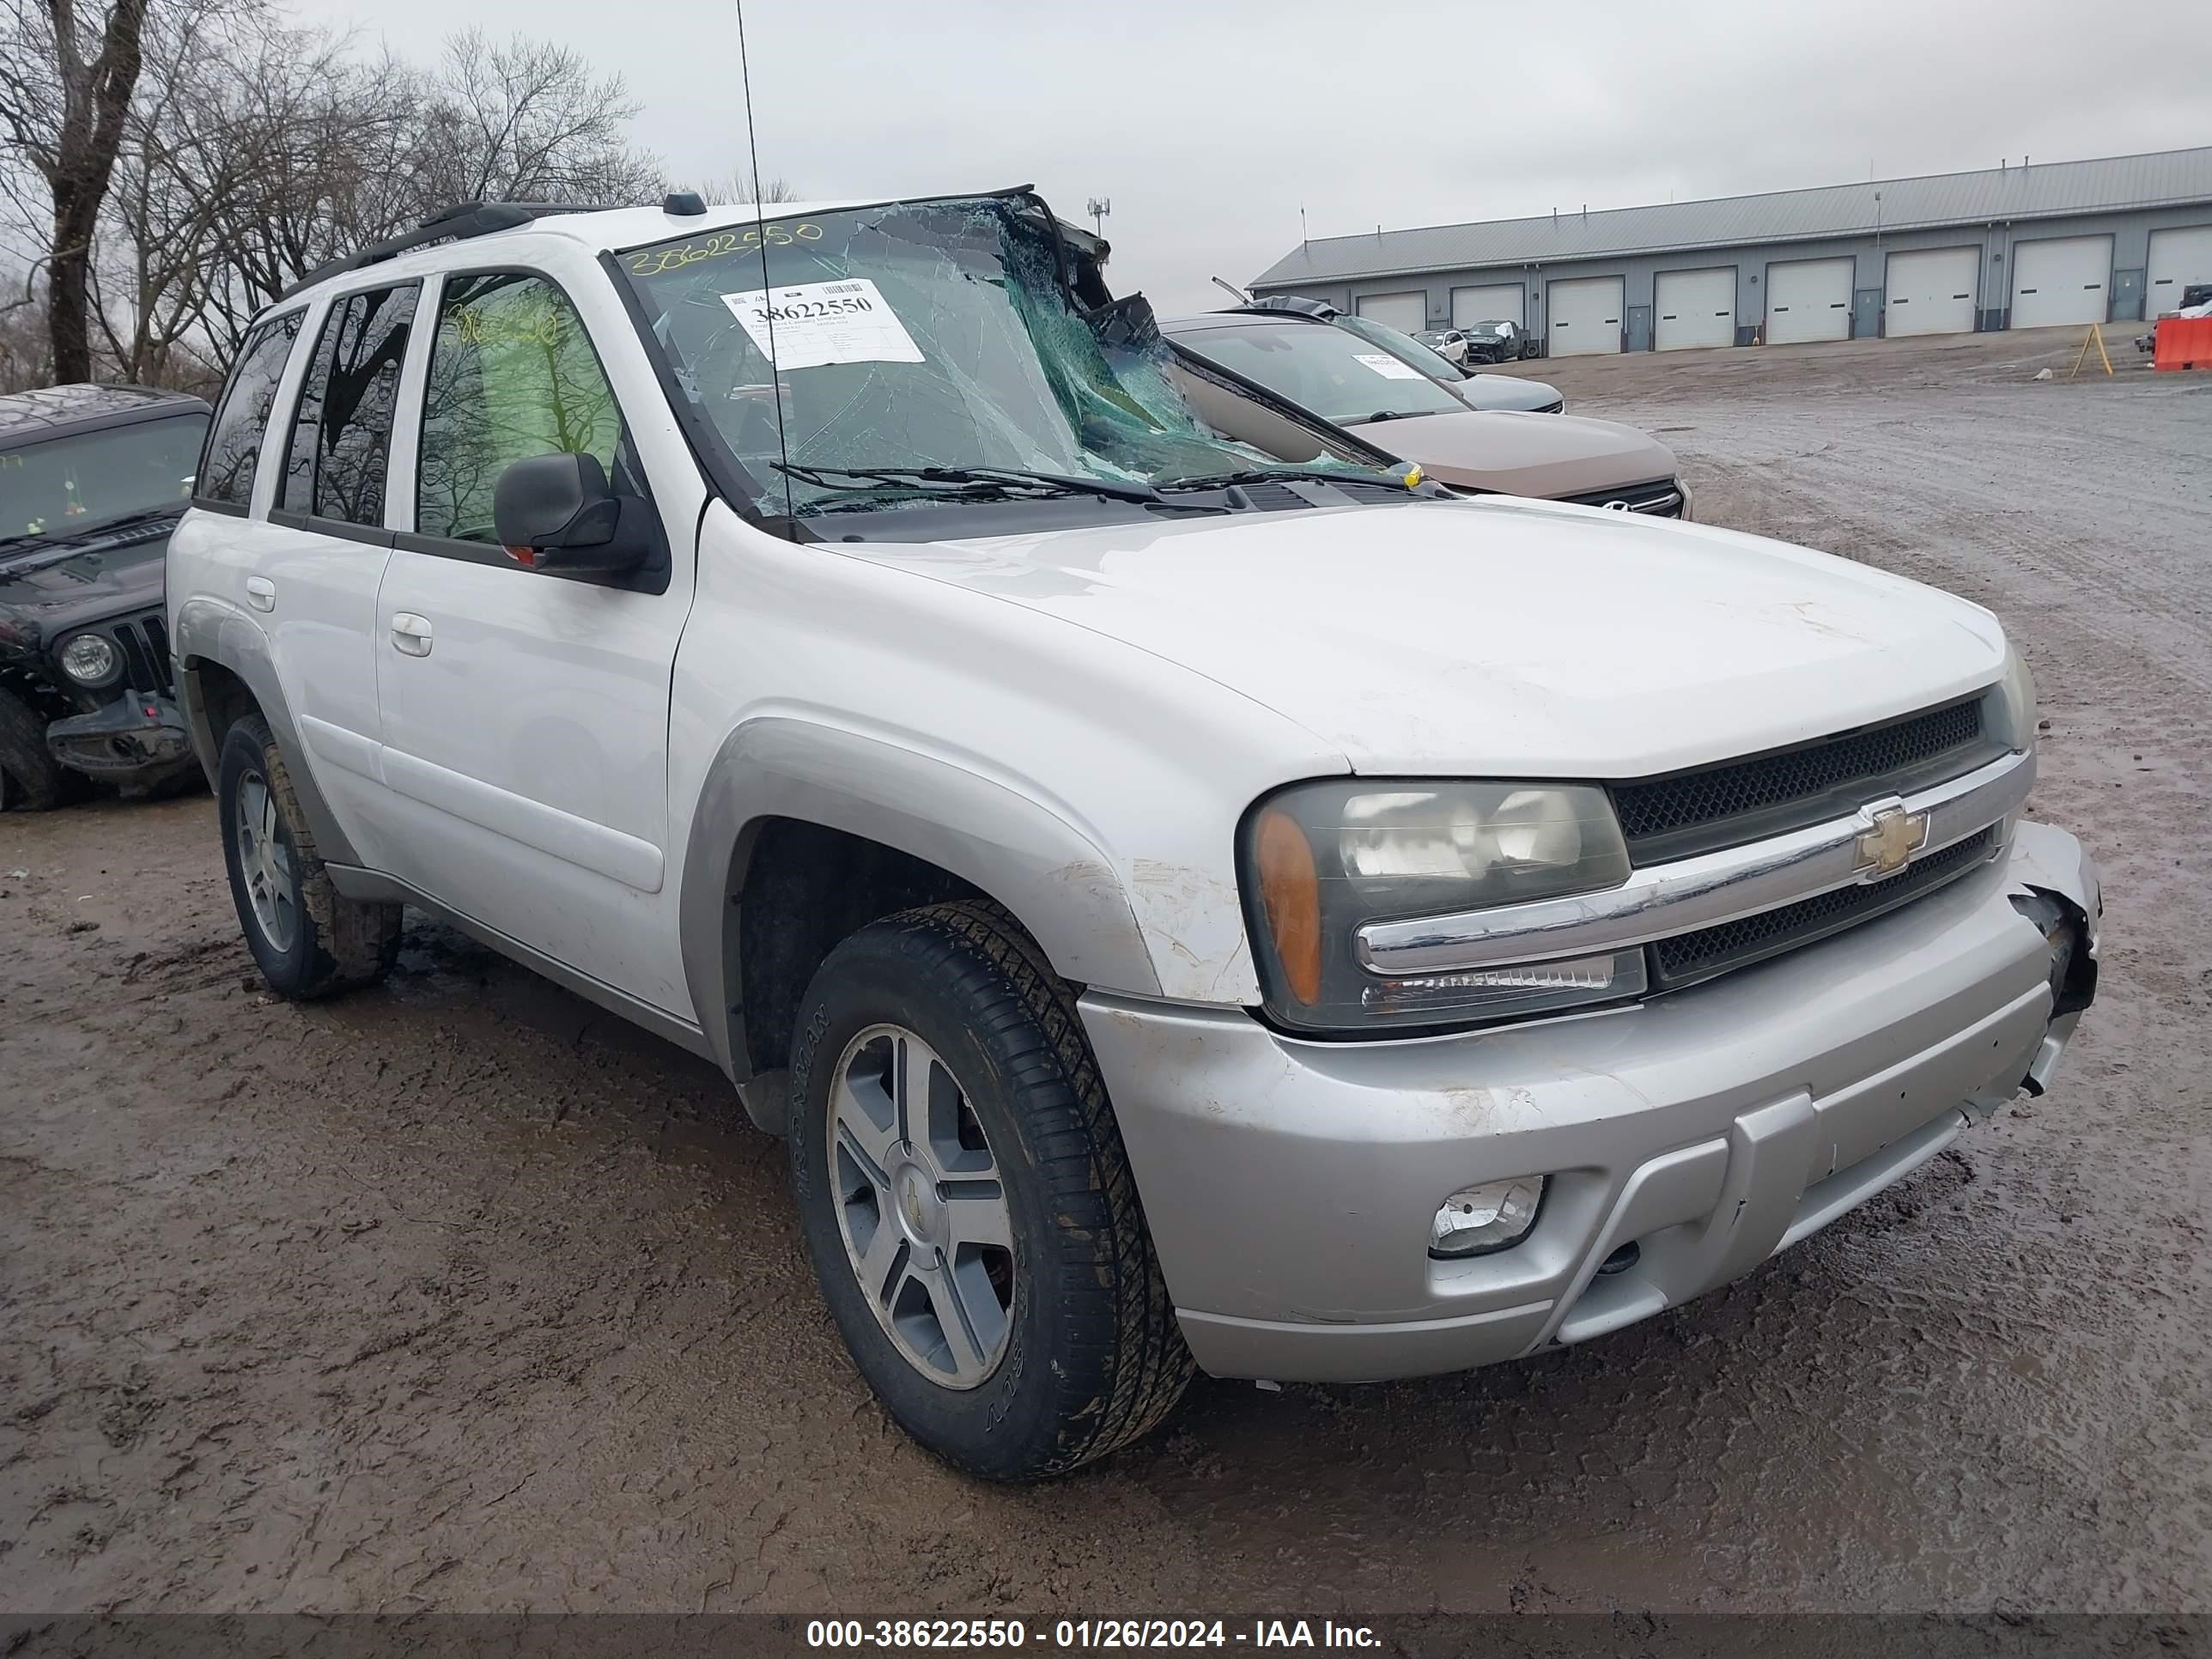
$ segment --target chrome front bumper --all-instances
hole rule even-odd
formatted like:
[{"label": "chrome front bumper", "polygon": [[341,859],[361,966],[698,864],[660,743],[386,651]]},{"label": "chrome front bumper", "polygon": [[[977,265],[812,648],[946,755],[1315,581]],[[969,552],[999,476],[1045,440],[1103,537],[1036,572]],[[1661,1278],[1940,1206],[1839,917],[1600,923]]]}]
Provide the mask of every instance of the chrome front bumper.
[{"label": "chrome front bumper", "polygon": [[[1737,1278],[1936,1155],[1971,1120],[2049,1075],[2079,1014],[2052,1019],[2051,948],[2011,896],[2050,891],[2086,917],[2093,959],[2100,903],[2094,867],[2070,835],[2023,823],[2005,859],[1843,936],[1636,1007],[1445,1038],[1354,1043],[1300,1042],[1269,1030],[1246,1014],[1086,994],[1080,1005],[1128,1148],[1165,1278],[1198,1363],[1214,1375],[1354,1382],[1464,1369],[1604,1334]],[[1429,1258],[1426,1230],[1437,1205],[1459,1188],[1524,1174],[1551,1176],[1541,1212],[1526,1241],[1497,1255],[1449,1262]],[[1633,1266],[1601,1277],[1600,1265],[1630,1242],[1638,1246]]]}]

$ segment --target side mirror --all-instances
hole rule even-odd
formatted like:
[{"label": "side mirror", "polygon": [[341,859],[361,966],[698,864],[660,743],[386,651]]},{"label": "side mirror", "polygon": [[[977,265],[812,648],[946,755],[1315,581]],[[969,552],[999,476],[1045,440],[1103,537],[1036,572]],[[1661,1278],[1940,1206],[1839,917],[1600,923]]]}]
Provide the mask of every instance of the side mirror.
[{"label": "side mirror", "polygon": [[624,576],[637,570],[653,554],[653,539],[644,523],[645,503],[619,497],[610,489],[603,465],[591,454],[556,453],[524,458],[509,465],[495,481],[493,521],[499,541],[518,562],[554,575],[589,580]]}]

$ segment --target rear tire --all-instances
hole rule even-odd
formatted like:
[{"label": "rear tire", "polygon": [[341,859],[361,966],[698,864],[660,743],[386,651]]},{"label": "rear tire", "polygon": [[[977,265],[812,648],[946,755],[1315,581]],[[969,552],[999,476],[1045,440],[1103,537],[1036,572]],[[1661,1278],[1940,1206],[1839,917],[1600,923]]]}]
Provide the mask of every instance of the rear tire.
[{"label": "rear tire", "polygon": [[987,1480],[1025,1482],[1063,1473],[1133,1442],[1159,1424],[1180,1398],[1194,1369],[1158,1267],[1117,1125],[1071,995],[1032,941],[997,907],[966,900],[908,912],[871,925],[836,945],[813,979],[800,1012],[792,1066],[790,1151],[804,1237],[827,1304],[857,1367],[899,1424],[925,1448],[956,1468]]},{"label": "rear tire", "polygon": [[0,690],[0,811],[47,811],[62,804],[69,793],[69,775],[53,758],[46,744],[46,720],[14,693]]},{"label": "rear tire", "polygon": [[388,973],[398,951],[404,907],[350,900],[338,893],[318,854],[275,739],[260,715],[245,715],[228,729],[221,752],[216,794],[226,861],[239,919],[249,948],[271,989],[290,999],[310,1000],[379,981]]}]

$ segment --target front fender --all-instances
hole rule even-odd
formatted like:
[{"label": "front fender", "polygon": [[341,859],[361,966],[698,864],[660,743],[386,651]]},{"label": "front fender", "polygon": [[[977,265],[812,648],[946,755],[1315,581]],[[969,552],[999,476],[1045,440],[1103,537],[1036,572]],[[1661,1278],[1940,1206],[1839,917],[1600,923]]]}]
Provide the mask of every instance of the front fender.
[{"label": "front fender", "polygon": [[853,732],[790,718],[768,717],[741,726],[725,740],[708,768],[689,833],[679,902],[682,954],[689,988],[719,1061],[738,1083],[750,1075],[728,911],[744,888],[747,858],[760,826],[771,818],[793,818],[871,840],[939,866],[1005,905],[1034,936],[1058,973],[1073,981],[1137,995],[1159,995],[1160,986],[1133,909],[1107,854],[1063,817],[1012,788],[941,759]]},{"label": "front fender", "polygon": [[258,625],[234,606],[205,596],[195,596],[183,600],[172,620],[172,650],[176,664],[178,700],[193,748],[210,782],[218,778],[222,732],[216,731],[203,670],[210,664],[228,671],[246,685],[276,741],[291,784],[324,861],[352,866],[362,862],[319,792],[280,684],[267,638]]}]

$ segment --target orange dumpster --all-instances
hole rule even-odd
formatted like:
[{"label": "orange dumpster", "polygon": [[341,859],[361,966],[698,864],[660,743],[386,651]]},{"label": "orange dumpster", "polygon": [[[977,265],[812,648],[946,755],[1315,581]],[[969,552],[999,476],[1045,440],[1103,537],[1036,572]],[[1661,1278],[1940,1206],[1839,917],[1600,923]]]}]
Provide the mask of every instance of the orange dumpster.
[{"label": "orange dumpster", "polygon": [[2157,370],[2212,369],[2212,317],[2194,319],[2167,317],[2157,322],[2153,368]]}]

